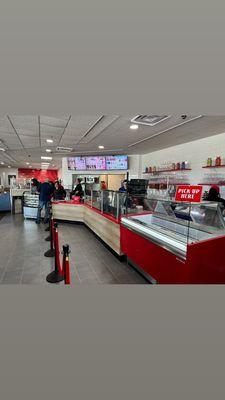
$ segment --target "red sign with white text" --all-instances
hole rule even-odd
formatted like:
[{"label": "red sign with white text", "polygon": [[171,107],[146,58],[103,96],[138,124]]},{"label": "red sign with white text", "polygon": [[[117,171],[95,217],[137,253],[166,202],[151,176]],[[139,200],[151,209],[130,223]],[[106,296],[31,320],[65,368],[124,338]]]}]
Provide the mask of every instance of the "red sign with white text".
[{"label": "red sign with white text", "polygon": [[201,201],[202,191],[202,186],[198,185],[194,186],[186,185],[180,185],[179,187],[178,185],[176,192],[175,201],[192,202],[199,202]]}]

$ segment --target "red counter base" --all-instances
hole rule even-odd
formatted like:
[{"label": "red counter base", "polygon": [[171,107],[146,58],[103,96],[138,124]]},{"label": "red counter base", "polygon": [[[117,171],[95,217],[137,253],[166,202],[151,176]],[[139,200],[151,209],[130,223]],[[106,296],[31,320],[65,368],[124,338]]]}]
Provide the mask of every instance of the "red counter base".
[{"label": "red counter base", "polygon": [[122,226],[121,227],[121,241],[122,251],[134,265],[138,266],[143,272],[151,277],[155,281],[160,284],[225,284],[225,258],[223,250],[225,246],[225,236],[188,245],[187,252],[187,256],[186,260],[182,260],[172,253],[152,242]]}]

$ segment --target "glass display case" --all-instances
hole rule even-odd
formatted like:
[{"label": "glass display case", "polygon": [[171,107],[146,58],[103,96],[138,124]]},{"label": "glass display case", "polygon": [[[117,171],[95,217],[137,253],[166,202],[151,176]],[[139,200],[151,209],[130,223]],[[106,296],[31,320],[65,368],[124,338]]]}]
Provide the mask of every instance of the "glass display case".
[{"label": "glass display case", "polygon": [[37,219],[37,215],[39,200],[39,195],[35,194],[27,193],[25,193],[23,197],[23,212],[25,220],[27,218]]},{"label": "glass display case", "polygon": [[91,207],[100,210],[102,214],[110,215],[116,219],[117,220],[119,220],[120,216],[126,213],[127,205],[127,194],[112,190],[94,191],[92,189],[90,197],[86,195],[84,199],[84,203],[89,205]]},{"label": "glass display case", "polygon": [[187,245],[221,236],[225,236],[225,224],[221,209],[219,204],[210,202],[192,203],[183,203],[166,200],[149,199],[146,197],[134,197],[128,196],[127,199],[128,206],[126,210],[126,215],[121,218],[121,225],[133,231],[166,249],[183,258],[186,258],[187,250]]}]

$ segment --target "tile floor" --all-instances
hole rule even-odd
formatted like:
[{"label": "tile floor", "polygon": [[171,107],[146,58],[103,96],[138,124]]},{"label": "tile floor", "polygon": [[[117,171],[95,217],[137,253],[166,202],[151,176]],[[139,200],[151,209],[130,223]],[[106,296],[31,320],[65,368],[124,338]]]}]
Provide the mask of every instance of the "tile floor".
[{"label": "tile floor", "polygon": [[[49,247],[49,243],[44,240],[50,233],[45,231],[46,226],[42,224],[38,226],[33,220],[24,220],[22,215],[17,215],[13,216],[7,213],[0,221],[0,283],[5,284],[43,284],[50,285],[46,281],[46,276],[54,267],[54,259],[45,257],[44,253]],[[59,239],[60,245],[68,243],[71,251],[70,258],[71,277],[72,285],[77,284],[148,284],[148,282],[137,272],[125,262],[120,262],[96,237],[96,236],[83,225],[64,223],[59,223]]]}]

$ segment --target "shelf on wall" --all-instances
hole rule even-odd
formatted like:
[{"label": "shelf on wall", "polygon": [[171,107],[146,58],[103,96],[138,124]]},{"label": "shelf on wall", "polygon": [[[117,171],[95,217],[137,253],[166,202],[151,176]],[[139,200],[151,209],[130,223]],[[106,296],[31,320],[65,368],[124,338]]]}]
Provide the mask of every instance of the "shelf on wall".
[{"label": "shelf on wall", "polygon": [[225,168],[225,164],[217,166],[202,166],[202,168],[208,168],[206,169],[215,168]]},{"label": "shelf on wall", "polygon": [[188,171],[192,170],[189,168],[185,168],[187,169],[175,169],[163,170],[157,171],[147,172],[143,172],[143,175],[158,174],[158,173],[167,172],[181,172]]},{"label": "shelf on wall", "polygon": [[[187,186],[185,185],[190,185],[190,183],[183,182],[181,183],[170,183],[169,181],[168,186],[178,186],[183,185]],[[167,185],[164,183],[149,183],[148,185],[150,186],[157,185]]]},{"label": "shelf on wall", "polygon": [[214,183],[216,182],[212,183],[207,183],[209,182],[205,183],[198,183],[198,185],[213,186],[213,185],[220,186],[225,186],[225,182],[224,184]]}]

